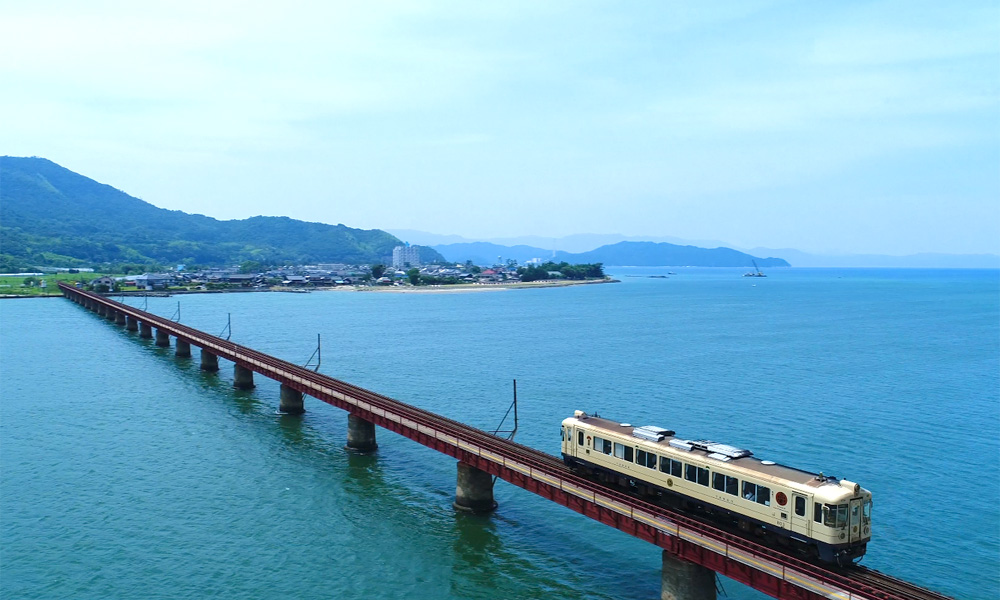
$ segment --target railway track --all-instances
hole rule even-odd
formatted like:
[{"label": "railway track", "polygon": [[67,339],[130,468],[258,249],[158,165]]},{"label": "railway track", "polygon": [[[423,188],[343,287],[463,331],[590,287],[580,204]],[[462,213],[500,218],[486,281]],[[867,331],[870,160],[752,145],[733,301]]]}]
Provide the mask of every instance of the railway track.
[{"label": "railway track", "polygon": [[903,598],[915,600],[953,600],[951,597],[929,590],[872,569],[858,565],[852,568],[847,572],[847,576],[858,583],[871,588],[870,596],[879,600],[893,600],[897,598]]},{"label": "railway track", "polygon": [[[59,284],[64,290],[83,295],[166,331],[189,343],[203,348],[215,346],[222,349],[221,356],[279,381],[305,380],[320,390],[357,399],[385,411],[390,411],[415,423],[443,431],[459,439],[470,442],[501,456],[509,457],[526,464],[531,468],[571,483],[576,487],[611,497],[617,502],[696,530],[730,546],[773,560],[822,581],[850,590],[850,598],[877,600],[950,600],[947,596],[920,587],[872,569],[858,566],[843,570],[836,570],[810,563],[731,532],[725,531],[682,512],[649,503],[632,495],[596,483],[575,474],[557,457],[522,444],[501,438],[477,428],[336,379],[167,319],[131,307],[89,292],[84,292]],[[259,371],[254,361],[267,366],[267,371]]]}]

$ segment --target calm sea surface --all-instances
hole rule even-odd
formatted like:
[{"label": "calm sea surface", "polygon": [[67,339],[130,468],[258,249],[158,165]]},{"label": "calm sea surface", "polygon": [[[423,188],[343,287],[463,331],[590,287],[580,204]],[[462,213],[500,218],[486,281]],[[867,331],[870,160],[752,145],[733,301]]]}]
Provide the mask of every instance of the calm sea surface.
[{"label": "calm sea surface", "polygon": [[[214,334],[222,331],[231,312],[233,340],[300,364],[308,360],[322,334],[322,372],[480,427],[494,429],[511,401],[511,380],[517,378],[521,422],[517,440],[554,454],[559,453],[559,422],[577,409],[751,448],[757,456],[851,479],[874,491],[874,537],[864,564],[962,598],[995,599],[1000,591],[1000,279],[999,271],[774,269],[766,279],[741,278],[739,270],[682,269],[662,280],[668,269],[608,268],[622,283],[554,289],[433,294],[327,292],[195,295],[148,299],[148,310],[170,318],[180,305],[182,322]],[[358,457],[345,451],[346,415],[308,397],[304,417],[276,416],[278,385],[258,376],[255,391],[234,392],[230,362],[216,376],[200,372],[197,359],[179,359],[64,299],[0,301],[0,595],[4,598],[581,598],[658,599],[660,550],[503,482],[497,483],[498,512],[486,518],[454,514],[455,460],[379,428],[377,454]],[[763,597],[735,582],[721,581],[731,599]]]}]

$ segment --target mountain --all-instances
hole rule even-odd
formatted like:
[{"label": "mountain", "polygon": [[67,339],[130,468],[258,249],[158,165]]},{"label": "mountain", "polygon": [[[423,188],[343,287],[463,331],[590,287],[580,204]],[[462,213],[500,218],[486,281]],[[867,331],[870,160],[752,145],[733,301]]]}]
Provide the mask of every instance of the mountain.
[{"label": "mountain", "polygon": [[589,252],[575,253],[548,250],[529,246],[504,246],[484,242],[438,245],[432,247],[450,261],[459,263],[469,259],[478,264],[491,264],[512,259],[522,263],[533,258],[549,259],[577,264],[601,262],[606,265],[627,266],[696,266],[719,267],[751,267],[755,259],[760,267],[788,267],[790,263],[780,258],[760,258],[729,248],[706,249],[688,245],[683,246],[664,242],[632,242],[625,241],[615,244],[602,246]]},{"label": "mountain", "polygon": [[530,258],[554,258],[554,250],[572,254],[583,253],[623,241],[666,242],[672,244],[705,248],[726,247],[754,256],[779,256],[797,267],[862,268],[1000,268],[1000,254],[965,254],[921,253],[902,256],[873,254],[813,254],[790,248],[775,249],[759,247],[747,248],[712,240],[694,240],[663,236],[629,236],[618,234],[576,234],[558,238],[531,236],[474,240],[455,235],[442,235],[413,230],[388,230],[393,234],[412,243],[431,245],[451,260],[463,261],[467,258],[490,265],[498,255],[522,262]]},{"label": "mountain", "polygon": [[729,248],[716,248],[708,249],[687,245],[683,246],[664,242],[632,242],[624,241],[616,244],[604,246],[588,252],[571,254],[571,253],[556,252],[556,260],[574,263],[593,263],[600,262],[606,265],[629,266],[691,266],[714,267],[752,267],[755,260],[759,267],[789,267],[789,263],[783,259],[770,257],[760,258]]},{"label": "mountain", "polygon": [[[356,229],[341,225],[306,222],[283,217],[254,217],[243,220],[220,221],[209,217],[162,209],[116,189],[73,172],[43,158],[4,157],[0,157],[0,270],[9,271],[41,266],[81,266],[124,263],[230,265],[252,260],[268,264],[304,264],[326,262],[364,264],[386,261],[401,240],[383,231]],[[422,255],[440,259],[436,252],[422,247]]]},{"label": "mountain", "polygon": [[724,242],[712,240],[694,240],[678,238],[670,236],[632,236],[620,234],[596,234],[592,233],[574,234],[562,237],[524,236],[503,238],[471,239],[452,234],[444,235],[408,229],[387,229],[388,232],[409,243],[433,246],[479,243],[487,243],[503,247],[528,246],[549,254],[553,251],[563,251],[573,253],[580,253],[590,251],[602,246],[614,244],[622,241],[663,242],[681,245],[690,245],[702,247],[713,247],[728,246]]}]

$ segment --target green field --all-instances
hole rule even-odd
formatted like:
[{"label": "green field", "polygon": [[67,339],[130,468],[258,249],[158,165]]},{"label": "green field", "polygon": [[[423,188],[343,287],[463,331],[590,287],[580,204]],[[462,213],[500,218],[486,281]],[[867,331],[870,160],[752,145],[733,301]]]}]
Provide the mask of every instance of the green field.
[{"label": "green field", "polygon": [[[79,281],[91,281],[106,274],[96,273],[65,273],[45,274],[41,276],[0,276],[0,296],[55,296],[60,295],[57,284],[60,281],[71,283]],[[25,285],[25,279],[32,279],[37,282],[32,285]],[[38,285],[42,280],[46,283],[45,288]]]}]

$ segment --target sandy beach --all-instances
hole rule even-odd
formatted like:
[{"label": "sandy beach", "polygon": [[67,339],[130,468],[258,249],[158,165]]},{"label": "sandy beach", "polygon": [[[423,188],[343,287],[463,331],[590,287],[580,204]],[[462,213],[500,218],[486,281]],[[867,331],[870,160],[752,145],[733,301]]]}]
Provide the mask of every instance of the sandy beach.
[{"label": "sandy beach", "polygon": [[351,286],[344,286],[329,288],[318,288],[308,291],[339,291],[389,293],[455,293],[478,292],[491,292],[524,289],[532,289],[554,287],[564,287],[576,285],[615,283],[620,281],[610,278],[592,280],[542,280],[524,283],[520,282],[497,284],[461,284],[421,286],[417,287],[408,285],[398,286],[371,286],[367,287]]}]

